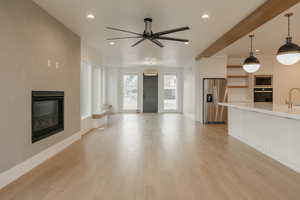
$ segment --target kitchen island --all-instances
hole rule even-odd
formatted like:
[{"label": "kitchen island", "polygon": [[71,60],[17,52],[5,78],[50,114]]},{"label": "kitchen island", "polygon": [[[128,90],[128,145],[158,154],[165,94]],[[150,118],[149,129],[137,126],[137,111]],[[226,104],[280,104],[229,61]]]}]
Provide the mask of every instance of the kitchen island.
[{"label": "kitchen island", "polygon": [[300,173],[300,107],[294,107],[291,111],[287,105],[276,105],[265,103],[219,103],[219,105],[228,107],[228,127],[229,135],[245,143],[259,151],[265,154]]}]

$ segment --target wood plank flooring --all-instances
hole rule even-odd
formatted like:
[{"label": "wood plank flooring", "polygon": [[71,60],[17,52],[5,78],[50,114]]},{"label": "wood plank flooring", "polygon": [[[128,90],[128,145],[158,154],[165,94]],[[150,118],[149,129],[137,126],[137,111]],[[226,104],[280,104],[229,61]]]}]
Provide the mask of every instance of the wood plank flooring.
[{"label": "wood plank flooring", "polygon": [[75,143],[64,151],[46,162],[12,184],[0,191],[0,200],[201,200],[300,200],[300,175],[234,139],[227,135],[225,125],[212,125],[204,126],[185,118],[181,115],[175,114],[121,114],[112,116],[109,125],[103,130],[99,129],[85,135],[83,139]]}]

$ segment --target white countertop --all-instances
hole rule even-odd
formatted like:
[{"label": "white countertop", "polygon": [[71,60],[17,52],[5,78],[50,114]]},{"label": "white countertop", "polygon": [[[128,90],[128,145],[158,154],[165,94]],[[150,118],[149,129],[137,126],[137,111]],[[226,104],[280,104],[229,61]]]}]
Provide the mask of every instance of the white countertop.
[{"label": "white countertop", "polygon": [[219,103],[219,105],[224,106],[231,107],[254,112],[258,112],[262,113],[276,116],[285,118],[294,119],[300,120],[300,106],[296,106],[291,110],[289,110],[287,105],[279,105],[268,103]]}]

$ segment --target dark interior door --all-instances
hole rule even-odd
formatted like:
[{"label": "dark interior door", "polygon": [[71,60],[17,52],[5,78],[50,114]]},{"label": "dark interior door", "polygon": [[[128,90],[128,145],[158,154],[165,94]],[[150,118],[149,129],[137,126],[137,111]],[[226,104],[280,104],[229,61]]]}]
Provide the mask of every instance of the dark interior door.
[{"label": "dark interior door", "polygon": [[144,76],[143,81],[143,112],[148,113],[157,113],[158,111],[158,76]]}]

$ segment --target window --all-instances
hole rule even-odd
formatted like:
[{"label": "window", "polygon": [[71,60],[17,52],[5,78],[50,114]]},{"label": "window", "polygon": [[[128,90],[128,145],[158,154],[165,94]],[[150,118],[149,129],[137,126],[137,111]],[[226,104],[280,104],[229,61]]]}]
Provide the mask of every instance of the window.
[{"label": "window", "polygon": [[102,69],[99,67],[93,67],[93,101],[93,113],[98,113],[102,108]]},{"label": "window", "polygon": [[102,70],[102,94],[101,92],[102,96],[102,104],[107,104],[106,97],[106,71],[104,67]]},{"label": "window", "polygon": [[138,75],[136,74],[127,74],[123,76],[123,110],[137,110],[138,108]]},{"label": "window", "polygon": [[103,105],[106,101],[105,90],[105,78],[106,78],[102,68],[98,66],[94,66],[90,64],[83,62],[81,66],[80,83],[80,97],[81,101],[80,105],[81,113],[81,118],[84,119],[91,116],[94,113],[101,111],[102,107],[102,103]]},{"label": "window", "polygon": [[167,74],[169,75],[164,75],[164,110],[171,110],[176,111],[178,106],[177,105],[177,76],[175,75]]},{"label": "window", "polygon": [[80,86],[80,90],[81,96],[80,94],[81,100],[81,117],[84,118],[91,116],[92,112],[92,67],[91,65],[86,63],[82,63],[81,68]]}]

